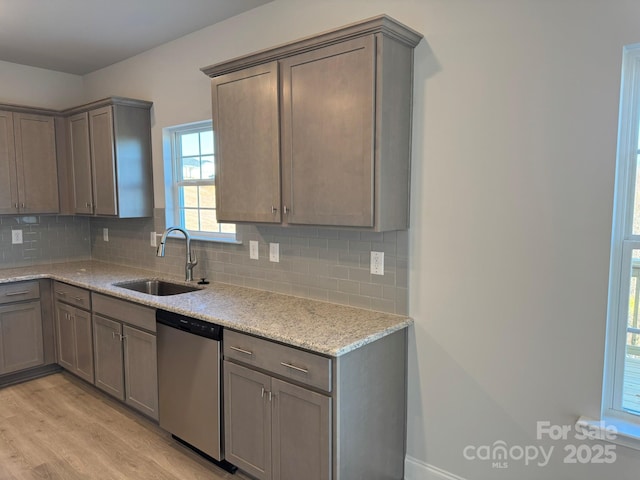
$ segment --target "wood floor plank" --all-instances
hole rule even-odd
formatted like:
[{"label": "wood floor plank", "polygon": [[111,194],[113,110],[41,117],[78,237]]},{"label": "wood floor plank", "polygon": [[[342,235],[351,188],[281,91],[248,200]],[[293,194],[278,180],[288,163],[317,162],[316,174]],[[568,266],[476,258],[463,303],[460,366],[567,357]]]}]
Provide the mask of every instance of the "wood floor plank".
[{"label": "wood floor plank", "polygon": [[248,478],[240,474],[230,475],[176,442],[156,424],[132,411],[69,374],[53,375],[0,389],[0,480],[227,480]]}]

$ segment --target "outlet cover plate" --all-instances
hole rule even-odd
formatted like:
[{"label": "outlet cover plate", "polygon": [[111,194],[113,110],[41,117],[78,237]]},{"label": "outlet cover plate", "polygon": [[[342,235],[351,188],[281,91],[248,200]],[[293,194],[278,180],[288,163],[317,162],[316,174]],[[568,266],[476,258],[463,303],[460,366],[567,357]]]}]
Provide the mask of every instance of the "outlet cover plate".
[{"label": "outlet cover plate", "polygon": [[370,268],[370,273],[376,275],[384,275],[384,252],[379,252],[371,251]]},{"label": "outlet cover plate", "polygon": [[270,254],[269,258],[271,262],[279,262],[279,243],[270,243]]}]

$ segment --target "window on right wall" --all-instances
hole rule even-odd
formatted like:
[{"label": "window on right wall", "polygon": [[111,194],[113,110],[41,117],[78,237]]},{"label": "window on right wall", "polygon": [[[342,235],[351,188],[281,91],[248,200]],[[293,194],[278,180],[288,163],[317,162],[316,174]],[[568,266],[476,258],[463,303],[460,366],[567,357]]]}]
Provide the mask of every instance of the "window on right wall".
[{"label": "window on right wall", "polygon": [[602,409],[603,418],[613,422],[621,422],[630,428],[630,436],[640,439],[640,164],[640,44],[624,48],[620,105],[618,147],[613,222],[606,352]]}]

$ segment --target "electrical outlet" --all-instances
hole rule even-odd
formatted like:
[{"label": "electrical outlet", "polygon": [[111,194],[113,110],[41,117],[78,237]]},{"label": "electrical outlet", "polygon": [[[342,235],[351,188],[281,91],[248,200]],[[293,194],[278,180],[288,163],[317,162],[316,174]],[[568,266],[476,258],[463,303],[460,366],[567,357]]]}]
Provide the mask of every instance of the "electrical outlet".
[{"label": "electrical outlet", "polygon": [[108,228],[103,228],[103,241],[107,242],[109,241]]},{"label": "electrical outlet", "polygon": [[370,259],[370,273],[376,275],[384,275],[384,252],[378,252],[372,251]]},{"label": "electrical outlet", "polygon": [[23,234],[22,230],[12,230],[12,244],[22,244],[23,242]]},{"label": "electrical outlet", "polygon": [[157,247],[157,236],[155,231],[151,231],[153,232],[150,232],[150,246],[155,247]]},{"label": "electrical outlet", "polygon": [[249,247],[250,259],[258,260],[259,258],[259,248],[258,241],[250,241],[249,243]]},{"label": "electrical outlet", "polygon": [[269,258],[271,262],[279,262],[279,243],[270,243],[270,258]]}]

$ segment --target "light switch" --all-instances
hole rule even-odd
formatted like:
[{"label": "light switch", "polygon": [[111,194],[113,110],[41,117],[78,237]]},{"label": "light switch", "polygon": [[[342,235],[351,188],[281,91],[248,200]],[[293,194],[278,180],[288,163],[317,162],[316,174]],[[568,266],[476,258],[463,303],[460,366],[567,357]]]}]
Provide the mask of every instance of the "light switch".
[{"label": "light switch", "polygon": [[270,261],[273,262],[279,262],[279,243],[270,243]]},{"label": "light switch", "polygon": [[250,241],[249,244],[250,255],[250,259],[258,260],[259,258],[259,248],[258,241]]},{"label": "light switch", "polygon": [[22,244],[23,242],[23,234],[22,230],[16,229],[18,230],[12,230],[12,244]]}]

